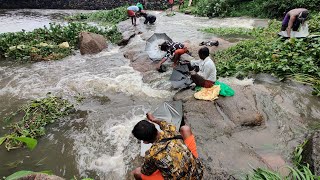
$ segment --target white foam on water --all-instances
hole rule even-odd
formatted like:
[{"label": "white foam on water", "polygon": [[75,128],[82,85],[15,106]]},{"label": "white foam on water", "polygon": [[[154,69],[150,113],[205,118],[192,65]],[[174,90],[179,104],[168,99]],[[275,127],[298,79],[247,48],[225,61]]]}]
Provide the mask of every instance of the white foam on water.
[{"label": "white foam on water", "polygon": [[[88,176],[88,172],[94,171],[98,175],[100,179],[123,179],[129,170],[129,166],[135,157],[137,157],[140,151],[140,145],[136,139],[131,134],[132,129],[136,123],[143,119],[145,115],[140,112],[148,112],[143,106],[131,108],[128,108],[129,112],[124,115],[115,116],[107,120],[102,124],[98,126],[93,122],[87,122],[87,128],[79,132],[73,130],[71,136],[74,140],[74,150],[76,155],[76,159],[79,171],[82,177]],[[136,115],[137,111],[141,114]]]},{"label": "white foam on water", "polygon": [[145,96],[160,98],[168,97],[173,95],[173,92],[153,88],[149,85],[143,82],[141,73],[129,66],[129,61],[123,57],[122,53],[119,52],[119,48],[115,48],[92,56],[82,56],[78,54],[74,56],[71,56],[60,61],[35,63],[29,67],[22,67],[6,68],[3,72],[3,77],[7,77],[9,80],[0,83],[3,87],[0,91],[0,95],[9,94],[22,98],[35,98],[44,96],[48,92],[70,96],[76,95],[79,93],[100,95],[104,95],[108,92],[121,92],[128,95]]}]

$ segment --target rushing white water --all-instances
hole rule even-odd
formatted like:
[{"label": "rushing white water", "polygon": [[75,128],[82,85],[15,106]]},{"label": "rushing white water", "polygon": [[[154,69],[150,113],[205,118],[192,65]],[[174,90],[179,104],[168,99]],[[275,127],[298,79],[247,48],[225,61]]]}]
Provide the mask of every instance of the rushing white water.
[{"label": "rushing white water", "polygon": [[144,118],[143,116],[134,114],[140,112],[148,112],[143,106],[132,107],[128,107],[129,111],[124,115],[113,117],[109,119],[98,127],[94,128],[94,123],[87,123],[88,127],[81,132],[74,132],[73,134],[75,141],[74,146],[74,150],[76,150],[78,155],[76,159],[81,176],[87,176],[86,172],[94,170],[101,179],[122,179],[129,170],[130,164],[139,153],[139,146],[136,139],[133,138],[131,134],[133,127],[137,122]]},{"label": "rushing white water", "polygon": [[20,98],[35,98],[43,96],[48,92],[65,95],[72,96],[79,94],[103,95],[107,92],[121,92],[130,95],[156,97],[168,97],[172,95],[169,91],[153,89],[147,84],[143,83],[142,78],[139,72],[130,67],[128,62],[119,51],[119,48],[115,47],[109,51],[103,52],[97,55],[89,56],[82,56],[78,54],[74,56],[69,57],[62,61],[50,62],[43,62],[34,64],[29,67],[15,67],[11,69],[7,68],[0,69],[1,75],[4,79],[11,79],[5,83],[1,83],[0,95],[10,94]]},{"label": "rushing white water", "polygon": [[[98,179],[124,179],[133,167],[139,152],[139,143],[131,136],[131,131],[136,122],[144,118],[144,113],[154,109],[161,101],[170,100],[175,92],[170,89],[170,84],[167,79],[170,72],[160,74],[156,71],[148,72],[144,76],[149,76],[148,83],[144,83],[142,74],[131,67],[128,59],[124,59],[123,49],[111,46],[106,50],[96,55],[81,56],[78,51],[76,54],[59,61],[42,62],[20,65],[0,64],[0,108],[0,114],[14,110],[24,102],[23,100],[43,97],[49,92],[69,99],[75,102],[74,96],[80,95],[86,98],[83,103],[76,107],[85,114],[70,120],[63,121],[56,127],[49,129],[48,135],[41,139],[47,142],[40,142],[37,148],[31,152],[8,152],[0,150],[0,154],[5,164],[24,159],[24,163],[19,168],[38,171],[46,169],[52,170],[55,174],[69,178],[75,175],[80,177],[94,177]],[[176,41],[200,41],[213,38],[198,32],[198,28],[223,26],[236,27],[253,27],[254,20],[245,18],[209,19],[178,14],[173,17],[166,17],[164,13],[154,12],[158,17],[156,25],[147,27],[146,34],[156,32],[165,32]],[[8,23],[8,27],[0,26],[0,32],[15,31],[23,29],[30,30],[47,24],[52,21],[57,21],[50,15],[60,13],[64,14],[70,13],[58,10],[20,10],[18,11],[9,11],[0,17],[0,25]],[[16,170],[6,166],[0,168],[0,175],[5,176]],[[132,40],[132,46],[145,43],[141,35]],[[251,79],[243,81],[233,80],[239,84],[253,84]],[[109,97],[110,101],[101,102],[94,96]],[[46,165],[38,167],[33,164],[40,161]],[[139,23],[144,22],[140,19]]]}]

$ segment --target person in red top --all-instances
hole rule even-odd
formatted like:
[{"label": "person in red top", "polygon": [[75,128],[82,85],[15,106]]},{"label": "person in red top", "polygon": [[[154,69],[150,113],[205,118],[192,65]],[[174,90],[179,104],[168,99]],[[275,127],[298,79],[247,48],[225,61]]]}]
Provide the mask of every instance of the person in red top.
[{"label": "person in red top", "polygon": [[172,12],[173,10],[174,0],[168,0],[169,6],[171,9]]}]

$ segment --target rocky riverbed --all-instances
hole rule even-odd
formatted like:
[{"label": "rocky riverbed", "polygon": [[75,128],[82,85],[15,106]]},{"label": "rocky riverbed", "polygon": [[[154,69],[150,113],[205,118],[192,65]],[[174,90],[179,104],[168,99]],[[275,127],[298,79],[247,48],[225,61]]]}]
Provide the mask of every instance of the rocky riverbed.
[{"label": "rocky riverbed", "polygon": [[[320,122],[320,104],[317,98],[310,95],[311,88],[294,82],[281,82],[269,75],[261,74],[251,79],[240,80],[233,78],[220,78],[219,80],[228,84],[235,90],[236,94],[232,97],[221,97],[213,102],[196,100],[193,96],[195,91],[188,89],[178,91],[172,99],[183,101],[185,120],[192,128],[197,138],[197,144],[200,155],[206,166],[206,174],[205,179],[225,179],[242,178],[254,168],[261,167],[274,169],[285,173],[284,166],[290,164],[294,148],[306,138],[306,134],[311,130],[309,125]],[[136,27],[131,26],[129,21],[122,22],[118,26],[124,37],[126,45],[123,49],[125,57],[129,59],[132,67],[143,74],[144,83],[159,81],[158,87],[168,87],[167,81],[163,82],[164,77],[168,80],[171,70],[160,75],[155,69],[157,64],[150,60],[144,51],[146,40],[155,32],[166,32],[174,41],[187,42],[191,45],[192,58],[197,58],[197,51],[200,47],[199,42],[206,40],[218,40],[221,44],[217,47],[210,47],[211,52],[227,48],[235,44],[226,40],[215,37],[209,37],[195,29],[209,26],[213,28],[217,24],[222,25],[221,20],[207,20],[179,14],[174,17],[167,17],[160,14],[161,21],[152,26],[146,26],[141,23]],[[196,19],[192,25],[185,22]],[[195,24],[200,20],[204,20],[203,24]],[[179,19],[171,24],[172,18]]]},{"label": "rocky riverbed", "polygon": [[[218,47],[210,47],[211,52],[227,48],[238,42],[231,39],[222,39],[197,30],[208,27],[243,27],[248,28],[267,25],[267,20],[244,18],[209,19],[191,16],[178,13],[170,17],[164,12],[152,12],[158,18],[155,25],[143,25],[143,18],[138,20],[138,26],[132,26],[130,20],[119,23],[118,28],[124,36],[120,46],[109,45],[108,49],[98,54],[82,56],[79,52],[60,61],[40,62],[29,64],[0,63],[0,96],[1,116],[15,110],[27,100],[43,97],[48,92],[66,98],[75,103],[78,113],[73,117],[63,119],[48,128],[47,134],[39,140],[37,148],[32,151],[24,149],[8,152],[4,148],[0,149],[1,162],[0,175],[6,176],[18,170],[30,170],[35,171],[52,170],[54,174],[69,179],[73,177],[90,177],[96,179],[133,179],[129,172],[142,163],[139,154],[140,145],[131,134],[132,127],[149,111],[153,111],[161,102],[171,100],[181,100],[183,104],[185,120],[192,128],[196,136],[199,154],[206,167],[205,179],[240,179],[257,167],[268,167],[276,170],[291,162],[293,149],[304,140],[313,129],[319,128],[320,110],[319,100],[311,95],[311,87],[291,82],[281,82],[269,75],[261,74],[248,79],[239,80],[234,78],[218,78],[231,86],[237,93],[232,97],[221,97],[213,102],[195,100],[191,89],[179,91],[171,88],[169,80],[172,68],[161,74],[155,70],[156,63],[151,61],[145,51],[146,41],[153,33],[165,33],[175,41],[188,42],[193,56],[184,58],[197,58],[200,41],[217,40],[221,43]],[[60,20],[51,17],[56,11],[22,10],[5,12],[0,21],[5,24],[19,18],[20,23],[25,19],[30,20],[27,25],[19,23],[9,28],[1,27],[0,32],[16,31],[37,25],[41,26],[47,23],[48,19],[55,22]],[[319,164],[318,133],[310,137],[306,159],[313,168],[318,171]],[[84,99],[81,103],[76,102],[77,96]],[[5,129],[0,129],[1,134],[5,133]]]}]

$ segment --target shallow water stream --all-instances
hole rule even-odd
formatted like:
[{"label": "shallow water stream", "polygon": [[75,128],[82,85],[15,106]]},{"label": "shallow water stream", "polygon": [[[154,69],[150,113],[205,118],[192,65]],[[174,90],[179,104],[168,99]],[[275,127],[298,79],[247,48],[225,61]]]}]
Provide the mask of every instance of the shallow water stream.
[{"label": "shallow water stream", "polygon": [[[134,125],[143,118],[145,113],[153,109],[160,103],[166,100],[171,100],[175,92],[167,81],[168,75],[163,75],[159,78],[162,82],[143,79],[142,74],[131,67],[128,59],[124,58],[122,48],[110,44],[108,49],[96,55],[81,56],[78,52],[71,56],[59,61],[41,62],[30,64],[19,64],[0,61],[0,117],[4,117],[6,113],[14,111],[21,105],[31,99],[43,97],[49,92],[66,98],[76,104],[77,111],[74,115],[48,127],[46,135],[40,139],[37,147],[32,151],[21,149],[7,152],[4,147],[0,147],[0,177],[5,176],[19,170],[31,170],[35,171],[50,170],[55,174],[69,179],[73,177],[92,177],[98,179],[126,179],[129,171],[133,169],[135,160],[139,153],[139,143],[131,136],[131,131]],[[144,43],[143,39],[154,32],[165,32],[176,41],[197,41],[211,39],[211,35],[202,33],[196,30],[205,27],[246,27],[251,28],[256,25],[265,25],[267,21],[242,18],[212,19],[202,18],[178,14],[170,18],[159,12],[154,12],[158,18],[156,25],[145,27],[146,32],[132,39],[132,43]],[[63,23],[63,15],[81,11],[57,10],[2,10],[0,14],[0,32],[14,32],[22,29],[29,30],[46,25],[50,22],[58,22]],[[276,93],[280,91],[301,91],[297,93],[293,93],[291,98],[295,98],[299,101],[305,101],[315,106],[305,111],[303,116],[308,117],[315,113],[315,120],[319,120],[317,107],[320,104],[309,95],[310,90],[293,85],[294,88],[283,85],[278,86],[282,83],[272,81],[268,78],[259,78],[261,83]],[[266,129],[266,135],[260,134],[262,139],[269,140],[271,147],[278,137],[270,137],[271,132]],[[268,104],[270,100],[261,95],[261,103],[270,109],[270,115],[274,111],[274,107]],[[76,102],[77,96],[85,97],[83,102]],[[281,117],[269,117],[269,119],[286,119],[285,115]],[[0,136],[5,133],[6,129],[0,128]],[[271,126],[277,126],[277,122],[269,121]],[[149,76],[158,76],[156,71]],[[5,127],[4,122],[0,121],[0,126]],[[237,137],[241,139],[241,131]],[[256,148],[264,147],[260,144]],[[235,82],[241,84],[242,80]],[[249,144],[254,141],[247,140]]]}]

